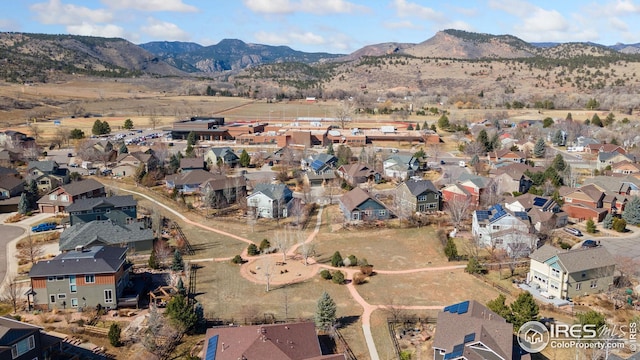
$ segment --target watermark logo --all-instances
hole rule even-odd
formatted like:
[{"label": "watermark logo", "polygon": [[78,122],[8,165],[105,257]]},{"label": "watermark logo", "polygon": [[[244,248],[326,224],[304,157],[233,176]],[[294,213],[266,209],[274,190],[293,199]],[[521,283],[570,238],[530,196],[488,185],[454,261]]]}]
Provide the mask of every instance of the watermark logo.
[{"label": "watermark logo", "polygon": [[521,326],[518,332],[517,340],[522,349],[530,353],[537,353],[542,351],[548,344],[550,340],[550,334],[548,329],[541,322],[535,321],[529,321]]},{"label": "watermark logo", "polygon": [[598,329],[594,324],[565,324],[555,323],[551,324],[547,327],[543,323],[536,321],[529,321],[521,326],[518,331],[517,338],[519,344],[522,349],[530,353],[537,353],[542,351],[548,346],[555,348],[602,349],[624,349],[626,344],[630,351],[636,351],[637,324],[633,322],[628,325],[616,326],[618,325],[604,325]]}]

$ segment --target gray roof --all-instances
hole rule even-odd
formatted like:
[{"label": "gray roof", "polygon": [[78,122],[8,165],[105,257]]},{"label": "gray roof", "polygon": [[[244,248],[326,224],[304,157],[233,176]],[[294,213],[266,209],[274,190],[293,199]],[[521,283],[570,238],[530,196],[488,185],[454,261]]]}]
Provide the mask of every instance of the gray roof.
[{"label": "gray roof", "polygon": [[143,229],[141,223],[136,222],[122,226],[114,224],[111,220],[98,220],[90,222],[74,225],[66,229],[60,236],[59,245],[60,251],[72,250],[79,246],[87,246],[93,243],[98,242],[108,245],[114,245],[118,246],[135,242],[153,240],[154,236],[152,229]]},{"label": "gray roof", "polygon": [[565,251],[554,247],[550,245],[545,245],[535,251],[530,256],[531,259],[539,262],[544,262],[557,255],[559,263],[564,270],[571,273],[609,266],[615,266],[616,262],[609,252],[602,246],[591,248],[583,248]]},{"label": "gray roof", "polygon": [[2,316],[0,319],[0,347],[8,347],[13,344],[17,341],[32,333],[40,331],[40,327],[29,324],[10,318]]},{"label": "gray roof", "polygon": [[27,169],[30,170],[34,168],[36,168],[42,171],[43,172],[53,172],[59,165],[54,161],[30,161],[28,164]]},{"label": "gray roof", "polygon": [[90,210],[102,205],[111,205],[115,208],[120,208],[124,207],[137,206],[137,202],[132,195],[124,195],[122,196],[118,196],[104,197],[81,199],[77,200],[72,204],[65,209],[68,213],[80,211],[85,211]]},{"label": "gray roof", "polygon": [[433,183],[429,180],[417,180],[411,179],[403,183],[408,189],[412,195],[417,196],[427,192],[439,193],[439,192]]},{"label": "gray roof", "polygon": [[509,323],[503,318],[475,300],[471,300],[460,304],[468,303],[468,309],[461,313],[446,310],[439,312],[437,322],[437,330],[434,337],[433,348],[443,350],[447,353],[454,353],[454,347],[461,347],[463,352],[459,355],[471,360],[479,360],[486,359],[484,352],[478,353],[475,347],[469,346],[480,342],[497,353],[504,359],[512,359],[513,345],[513,325]]},{"label": "gray roof", "polygon": [[367,191],[361,188],[357,187],[341,196],[340,201],[343,205],[345,209],[351,212],[357,209],[361,205],[368,200],[372,200],[379,204],[383,207],[386,208],[384,204],[375,198],[370,195]]},{"label": "gray roof", "polygon": [[0,175],[16,175],[20,173],[16,170],[15,169],[6,167],[0,166]]},{"label": "gray roof", "polygon": [[629,161],[631,162],[635,162],[635,157],[631,155],[626,154],[622,154],[616,151],[609,152],[605,152],[601,151],[602,152],[598,152],[598,160],[601,161],[607,161],[618,156],[624,157],[625,158]]},{"label": "gray roof", "polygon": [[333,155],[325,153],[321,153],[319,154],[315,154],[310,156],[311,161],[320,161],[323,163],[333,162],[337,161],[337,158]]},{"label": "gray roof", "polygon": [[214,174],[202,169],[195,169],[186,173],[182,173],[173,175],[167,175],[165,179],[170,182],[172,179],[175,185],[200,185],[210,180],[214,179],[225,178],[225,175],[220,175]]},{"label": "gray roof", "polygon": [[112,273],[117,272],[120,267],[124,264],[127,248],[121,247],[96,246],[80,251],[72,251],[60,254],[54,258],[49,260],[42,260],[33,265],[29,273],[30,278],[36,277],[81,274],[89,274]]},{"label": "gray roof", "polygon": [[217,156],[215,157],[220,157],[225,155],[225,154],[229,153],[233,154],[237,159],[238,157],[233,150],[229,147],[213,147],[215,148],[210,148],[209,152],[210,151],[212,152]]},{"label": "gray roof", "polygon": [[197,157],[195,158],[184,158],[180,159],[180,168],[183,169],[204,169],[205,165],[205,162],[203,157]]},{"label": "gray roof", "polygon": [[479,188],[482,189],[488,186],[492,179],[485,177],[472,174],[465,171],[465,172],[461,173],[459,177],[458,178],[458,182],[461,183],[466,181],[470,181],[474,184]]},{"label": "gray roof", "polygon": [[61,186],[66,192],[73,196],[82,194],[99,189],[104,188],[103,184],[93,179],[85,179],[87,180],[75,181],[65,185]]},{"label": "gray roof", "polygon": [[21,178],[14,175],[0,175],[0,188],[3,188],[8,190],[13,189],[17,187],[21,184],[25,184],[25,180]]},{"label": "gray roof", "polygon": [[290,189],[286,185],[282,184],[273,184],[261,183],[255,185],[252,195],[257,193],[261,193],[273,200],[282,199],[292,198],[292,193]]},{"label": "gray roof", "polygon": [[608,191],[619,193],[620,192],[626,192],[626,188],[629,186],[632,186],[632,188],[640,188],[640,179],[637,178],[631,175],[628,175],[624,177],[608,176],[601,176],[603,175],[585,179],[584,185],[594,184]]}]

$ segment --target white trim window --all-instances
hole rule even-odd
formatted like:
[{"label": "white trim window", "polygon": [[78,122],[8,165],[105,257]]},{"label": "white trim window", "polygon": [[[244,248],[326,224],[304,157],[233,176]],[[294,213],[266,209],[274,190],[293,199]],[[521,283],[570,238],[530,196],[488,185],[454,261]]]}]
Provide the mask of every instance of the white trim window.
[{"label": "white trim window", "polygon": [[85,275],[85,283],[89,284],[94,283],[95,283],[95,275],[91,274],[93,275]]},{"label": "white trim window", "polygon": [[105,290],[104,291],[104,297],[105,303],[113,303],[113,294],[111,289],[107,289]]},{"label": "white trim window", "polygon": [[35,347],[35,340],[34,335],[29,336],[29,337],[19,341],[11,347],[12,358],[14,359],[34,349]]}]

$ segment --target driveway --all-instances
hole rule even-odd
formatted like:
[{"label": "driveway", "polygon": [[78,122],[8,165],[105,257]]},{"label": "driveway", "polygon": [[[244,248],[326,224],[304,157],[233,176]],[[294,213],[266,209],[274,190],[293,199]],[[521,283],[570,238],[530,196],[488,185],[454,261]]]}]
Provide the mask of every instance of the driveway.
[{"label": "driveway", "polygon": [[16,252],[9,249],[10,244],[15,247],[14,240],[21,236],[25,233],[25,229],[17,226],[8,225],[4,225],[0,224],[0,234],[2,234],[2,237],[0,237],[0,249],[4,249],[6,251],[0,251],[0,284],[3,284],[4,282],[7,271],[7,254],[9,254],[13,257]]},{"label": "driveway", "polygon": [[629,257],[635,260],[640,262],[640,246],[637,245],[640,244],[640,235],[636,234],[632,237],[612,238],[608,238],[596,239],[600,240],[602,245],[614,256],[620,256]]}]

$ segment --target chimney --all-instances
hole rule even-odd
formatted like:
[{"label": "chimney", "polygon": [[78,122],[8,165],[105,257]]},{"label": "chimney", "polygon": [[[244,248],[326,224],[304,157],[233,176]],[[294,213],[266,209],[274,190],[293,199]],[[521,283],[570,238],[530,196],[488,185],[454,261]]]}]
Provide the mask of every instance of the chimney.
[{"label": "chimney", "polygon": [[221,352],[224,352],[225,346],[224,342],[222,342],[221,345]]}]

